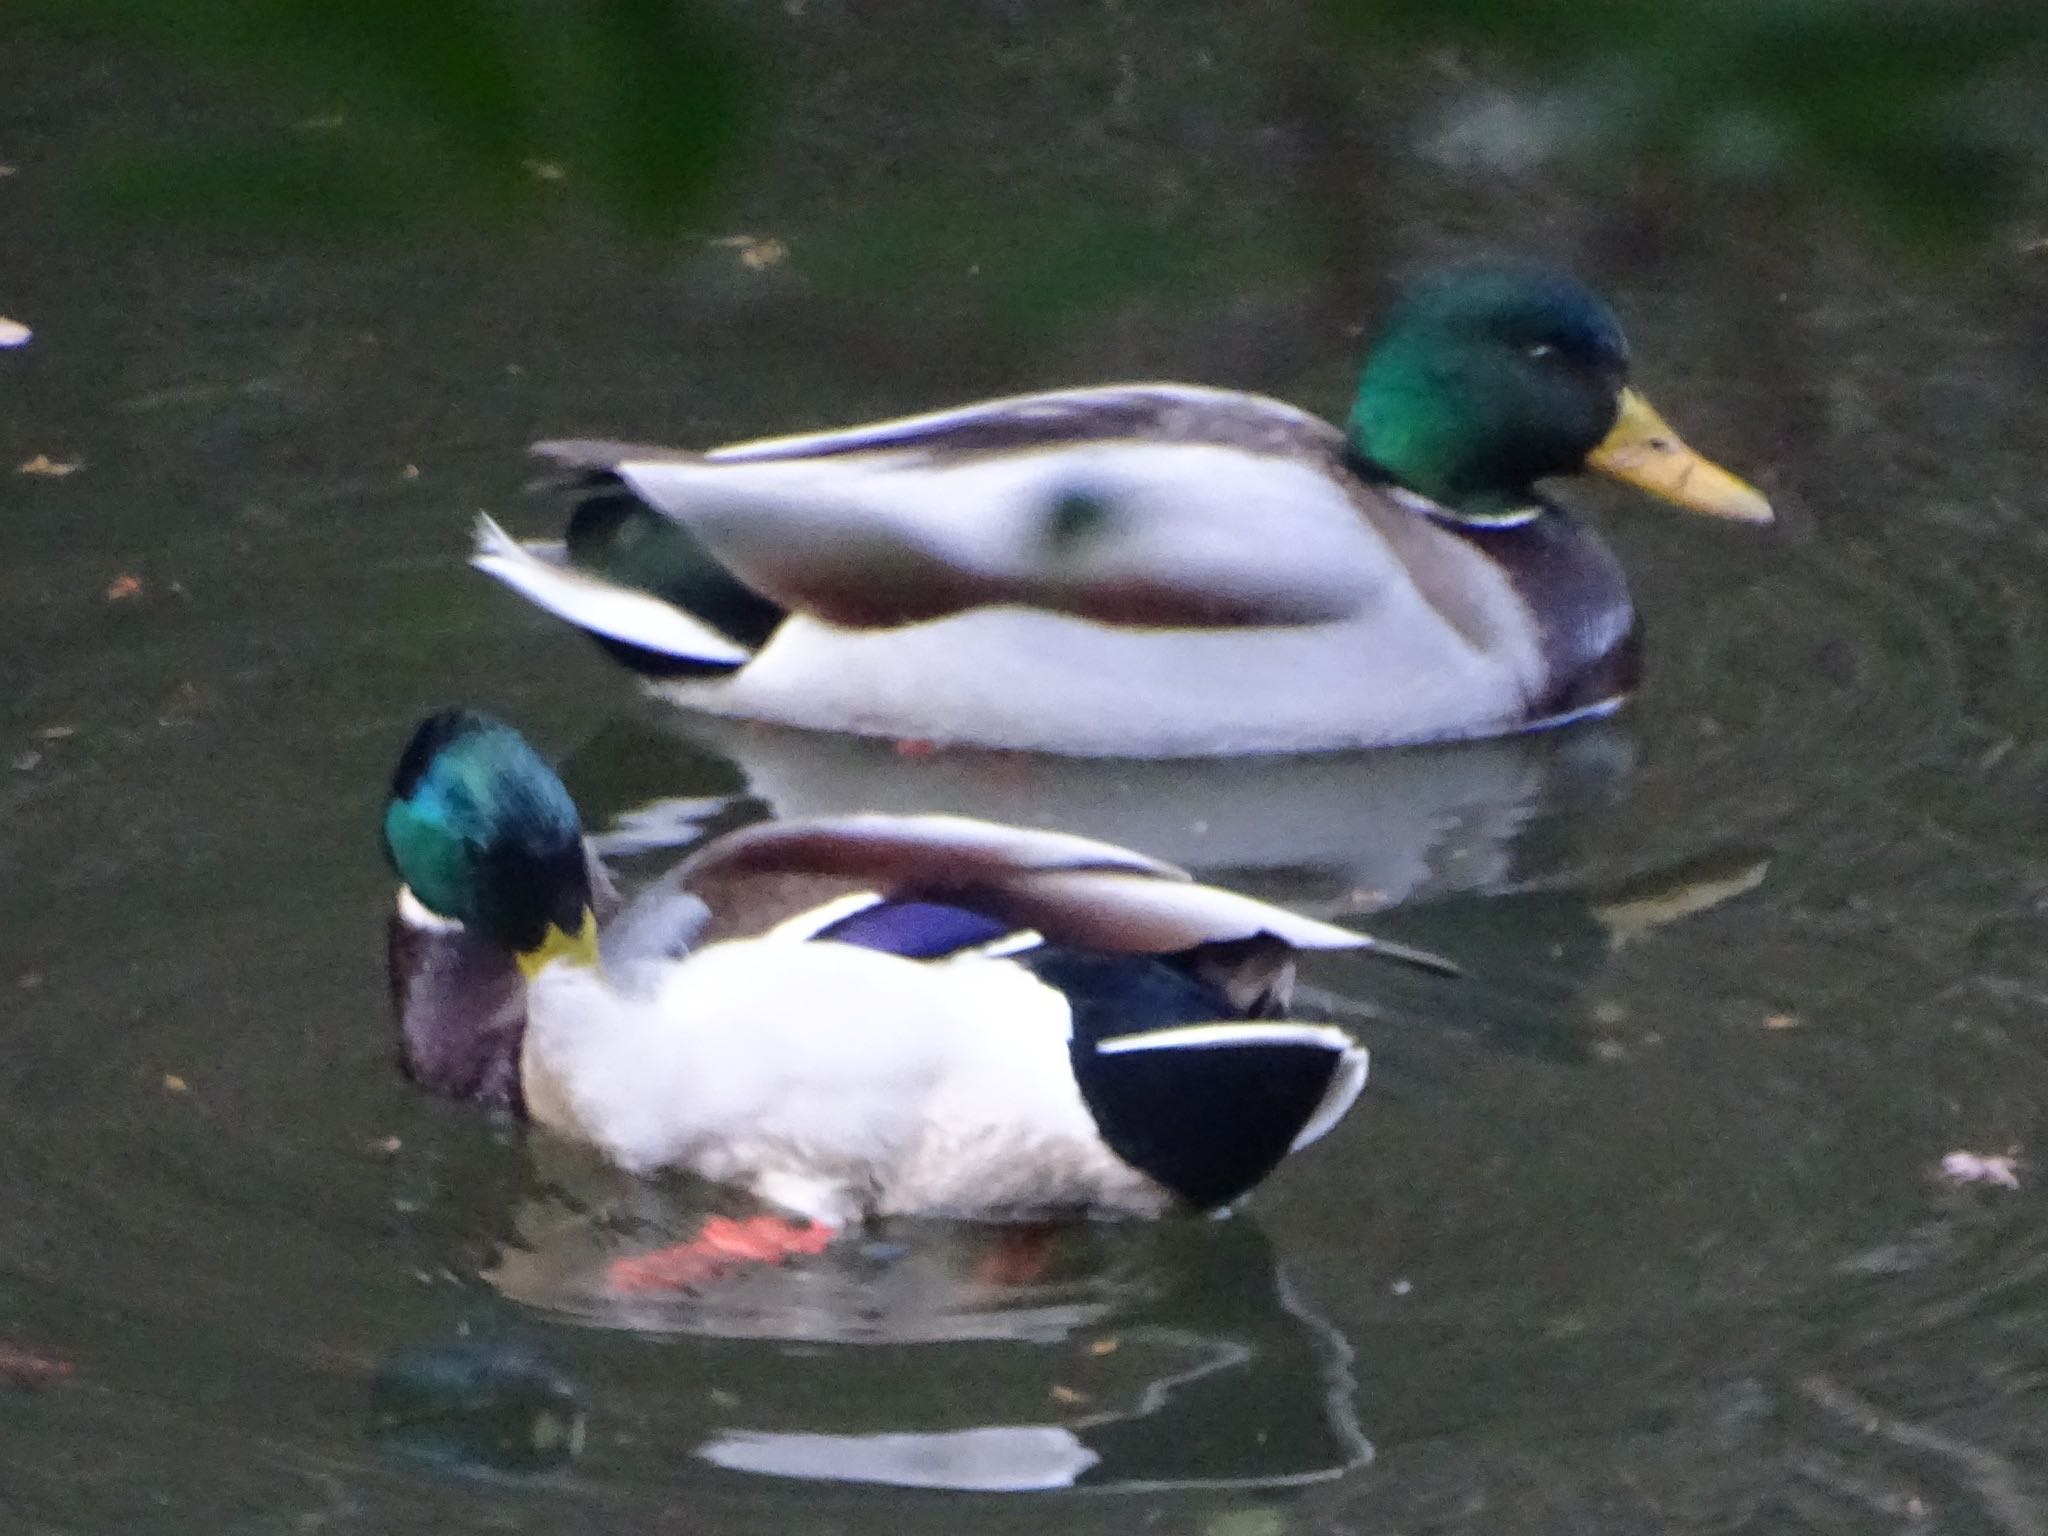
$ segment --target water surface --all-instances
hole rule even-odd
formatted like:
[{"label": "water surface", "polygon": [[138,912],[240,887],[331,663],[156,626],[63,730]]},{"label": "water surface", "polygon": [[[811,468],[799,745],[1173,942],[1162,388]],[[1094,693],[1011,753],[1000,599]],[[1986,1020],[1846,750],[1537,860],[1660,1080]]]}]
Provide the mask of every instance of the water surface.
[{"label": "water surface", "polygon": [[[1347,132],[1304,106],[1290,27],[1076,5],[1037,9],[795,6],[776,24],[785,116],[712,234],[775,237],[788,259],[756,271],[728,244],[632,252],[590,228],[367,249],[199,249],[81,224],[62,193],[101,131],[172,131],[208,111],[201,88],[54,36],[24,35],[0,63],[0,309],[37,333],[0,362],[0,465],[46,455],[76,473],[1,477],[0,1008],[0,1403],[0,1505],[28,1532],[506,1531],[1180,1530],[2041,1530],[2048,1223],[2028,1164],[2017,1191],[1942,1184],[1945,1152],[2032,1153],[2042,1138],[2047,756],[2037,702],[2047,624],[2039,255],[1995,249],[1959,272],[1909,269],[1814,204],[1769,218],[1690,183],[1611,188],[1447,169],[1437,152],[1451,63],[1389,58],[1345,96]],[[595,653],[460,568],[474,511],[541,532],[520,446],[565,431],[711,442],[1051,383],[1156,375],[1263,389],[1335,414],[1380,272],[1479,243],[1572,259],[1613,293],[1632,330],[1644,387],[1697,444],[1759,480],[1784,512],[1768,535],[1698,525],[1590,488],[1581,494],[1628,561],[1651,632],[1648,690],[1618,723],[1521,743],[1264,765],[1076,765],[884,749],[678,721],[638,702]],[[462,1109],[423,1102],[392,1071],[378,932],[391,891],[373,841],[384,776],[417,715],[455,699],[503,712],[558,756],[597,824],[655,796],[730,796],[729,817],[928,805],[1076,827],[1457,954],[1473,973],[1461,987],[1335,959],[1308,981],[1375,1051],[1375,1083],[1349,1124],[1225,1224],[1071,1234],[1041,1269],[1006,1270],[991,1237],[911,1227],[843,1263],[681,1314],[588,1307],[578,1265],[687,1219],[704,1194],[623,1190]],[[1033,260],[1031,225],[987,266],[881,262],[861,240],[936,186],[1138,207],[1199,258],[1075,321],[1022,325],[1006,285]],[[378,1429],[372,1386],[424,1350],[519,1362],[581,1407],[582,1448],[519,1470],[463,1472]]]}]

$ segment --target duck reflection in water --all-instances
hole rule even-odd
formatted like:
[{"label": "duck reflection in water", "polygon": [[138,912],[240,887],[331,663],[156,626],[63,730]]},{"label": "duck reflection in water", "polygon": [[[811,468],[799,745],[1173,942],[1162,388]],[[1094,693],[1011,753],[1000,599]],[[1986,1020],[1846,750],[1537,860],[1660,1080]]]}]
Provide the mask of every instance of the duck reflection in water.
[{"label": "duck reflection in water", "polygon": [[868,806],[897,812],[919,806],[1017,824],[1064,828],[1155,852],[1207,878],[1330,920],[1365,916],[1410,940],[1455,953],[1466,978],[1458,987],[1329,955],[1297,996],[1321,1014],[1375,1028],[1426,1017],[1428,1030],[1470,1036],[1502,1051],[1580,1059],[1601,1032],[1592,1016],[1615,955],[1634,940],[1748,893],[1764,879],[1770,851],[1749,844],[1710,848],[1646,866],[1588,869],[1585,846],[1629,784],[1636,750],[1626,721],[1592,722],[1561,732],[1429,748],[1254,760],[1099,761],[957,749],[907,760],[875,741],[651,711],[607,719],[568,760],[565,770],[589,802],[625,808],[594,843],[628,862],[762,812],[803,819]]},{"label": "duck reflection in water", "polygon": [[[533,1148],[538,1189],[516,1212],[517,1232],[485,1277],[504,1296],[540,1313],[595,1328],[671,1338],[621,1390],[645,1397],[650,1432],[729,1472],[817,1481],[990,1491],[1283,1486],[1331,1478],[1370,1460],[1373,1450],[1359,1421],[1352,1349],[1287,1277],[1266,1234],[1249,1215],[1195,1222],[1013,1225],[901,1220],[781,1267],[750,1266],[690,1290],[623,1296],[608,1282],[610,1258],[661,1233],[689,1229],[703,1208],[704,1189],[634,1180],[556,1142]],[[747,1348],[690,1346],[704,1338],[750,1342]],[[690,1391],[674,1391],[677,1374],[689,1373]]]},{"label": "duck reflection in water", "polygon": [[876,741],[647,710],[606,719],[565,761],[564,772],[586,804],[614,809],[619,820],[595,841],[624,855],[691,841],[737,817],[811,818],[860,811],[944,813],[1077,834],[1133,848],[1267,899],[1312,903],[1320,915],[1363,914],[1413,900],[1514,887],[1626,789],[1636,749],[1625,721],[1592,723],[1571,730],[1453,746],[1251,760],[1079,760],[1029,753],[957,748],[908,758]]},{"label": "duck reflection in water", "polygon": [[494,1337],[458,1337],[443,1342],[400,1350],[381,1363],[370,1384],[370,1431],[387,1450],[408,1459],[453,1470],[516,1473],[547,1472],[570,1464],[585,1448],[588,1413],[578,1387],[526,1341]]}]

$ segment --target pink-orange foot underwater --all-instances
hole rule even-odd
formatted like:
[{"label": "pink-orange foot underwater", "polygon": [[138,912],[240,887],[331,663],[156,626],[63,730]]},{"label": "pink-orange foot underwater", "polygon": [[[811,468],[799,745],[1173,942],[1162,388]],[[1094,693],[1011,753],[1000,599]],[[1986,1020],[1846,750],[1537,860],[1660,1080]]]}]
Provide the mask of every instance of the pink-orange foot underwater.
[{"label": "pink-orange foot underwater", "polygon": [[693,1288],[750,1264],[778,1264],[793,1258],[821,1253],[838,1234],[838,1229],[828,1224],[797,1222],[762,1214],[738,1220],[718,1215],[707,1220],[694,1240],[611,1261],[606,1274],[613,1291],[634,1294]]},{"label": "pink-orange foot underwater", "polygon": [[1055,1223],[1027,1223],[1005,1228],[996,1233],[992,1247],[980,1257],[973,1270],[974,1278],[986,1286],[1010,1288],[1035,1284],[1043,1280],[1051,1270],[1055,1248],[1063,1227]]}]

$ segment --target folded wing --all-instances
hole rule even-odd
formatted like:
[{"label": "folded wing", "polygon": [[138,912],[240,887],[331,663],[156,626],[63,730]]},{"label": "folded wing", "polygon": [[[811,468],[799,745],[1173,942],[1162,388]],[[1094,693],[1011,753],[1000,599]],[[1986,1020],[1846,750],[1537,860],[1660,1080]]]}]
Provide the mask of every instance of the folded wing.
[{"label": "folded wing", "polygon": [[680,878],[710,906],[718,933],[758,932],[857,891],[890,901],[938,901],[1041,934],[1049,942],[1113,953],[1175,954],[1208,946],[1244,946],[1243,964],[1272,968],[1273,950],[1362,949],[1449,975],[1457,968],[1436,956],[1307,917],[1263,901],[1193,881],[1185,871],[1110,844],[1066,834],[1019,829],[958,816],[865,816],[763,824],[719,840],[687,863]]},{"label": "folded wing", "polygon": [[[1022,604],[1116,625],[1216,627],[1311,624],[1349,617],[1368,599],[1380,541],[1333,470],[1341,439],[1326,423],[1275,401],[1219,391],[1139,386],[1030,396],[841,431],[744,443],[701,455],[584,439],[539,444],[536,452],[573,473],[622,484],[646,504],[682,524],[738,580],[772,603],[846,627],[889,627],[996,604]],[[567,611],[573,597],[480,545],[478,564],[574,622],[642,645],[690,643],[641,633],[629,614]]]}]

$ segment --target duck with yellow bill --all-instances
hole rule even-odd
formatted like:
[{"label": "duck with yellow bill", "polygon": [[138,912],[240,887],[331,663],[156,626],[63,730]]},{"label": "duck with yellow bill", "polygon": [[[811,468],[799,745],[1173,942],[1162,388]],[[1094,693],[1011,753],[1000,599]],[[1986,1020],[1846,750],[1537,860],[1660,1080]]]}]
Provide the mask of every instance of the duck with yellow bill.
[{"label": "duck with yellow bill", "polygon": [[1539,267],[1486,263],[1442,269],[1406,289],[1371,342],[1353,409],[1343,429],[1269,397],[1183,385],[1138,383],[1017,396],[923,416],[693,452],[584,440],[543,443],[536,451],[561,469],[575,505],[562,543],[518,543],[486,517],[473,564],[584,631],[674,702],[697,711],[868,735],[1097,756],[1177,757],[1336,750],[1509,734],[1612,712],[1638,683],[1637,619],[1621,564],[1593,530],[1537,486],[1550,477],[1603,473],[1692,511],[1753,524],[1772,520],[1762,495],[1689,449],[1629,383],[1629,349],[1609,306],[1578,280]]}]

